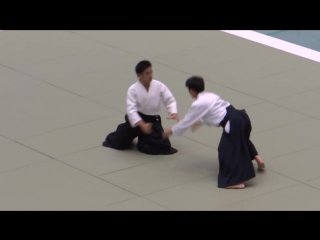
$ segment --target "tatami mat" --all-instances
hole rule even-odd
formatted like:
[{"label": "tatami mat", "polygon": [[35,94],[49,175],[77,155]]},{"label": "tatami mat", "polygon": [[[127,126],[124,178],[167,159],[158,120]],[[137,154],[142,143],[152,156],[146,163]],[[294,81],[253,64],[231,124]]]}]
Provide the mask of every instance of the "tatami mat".
[{"label": "tatami mat", "polygon": [[[0,31],[0,182],[0,210],[220,210],[320,210],[320,168],[318,151],[320,147],[320,63],[220,31]],[[178,101],[179,114],[182,118],[193,101],[184,86],[186,78],[192,75],[202,75],[206,80],[207,90],[215,92],[238,108],[246,108],[251,118],[253,126],[252,139],[266,164],[266,171],[258,173],[245,190],[226,190],[217,188],[218,161],[217,148],[221,132],[219,128],[205,128],[194,134],[189,131],[183,138],[172,137],[172,145],[180,151],[173,156],[146,156],[133,149],[122,152],[102,147],[105,136],[124,121],[126,92],[128,87],[137,80],[134,70],[136,63],[144,58],[153,62],[154,78],[163,82],[171,89]],[[163,127],[170,127],[174,122],[166,119],[166,110],[162,109]]]}]

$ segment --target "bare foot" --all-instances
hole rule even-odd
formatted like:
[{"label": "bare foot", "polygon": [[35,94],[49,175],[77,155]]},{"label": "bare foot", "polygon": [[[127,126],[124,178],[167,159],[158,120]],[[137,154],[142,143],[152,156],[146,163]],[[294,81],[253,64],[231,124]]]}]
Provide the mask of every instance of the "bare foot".
[{"label": "bare foot", "polygon": [[265,163],[264,162],[258,154],[256,157],[255,155],[255,159],[258,165],[258,170],[263,170],[265,167]]},{"label": "bare foot", "polygon": [[225,187],[228,189],[244,189],[245,187],[246,186],[242,183],[243,184],[239,184],[231,186]]}]

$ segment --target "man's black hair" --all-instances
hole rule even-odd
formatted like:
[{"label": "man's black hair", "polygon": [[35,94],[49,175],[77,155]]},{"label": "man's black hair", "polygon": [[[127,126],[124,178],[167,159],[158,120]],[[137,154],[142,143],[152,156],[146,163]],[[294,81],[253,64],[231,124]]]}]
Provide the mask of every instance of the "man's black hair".
[{"label": "man's black hair", "polygon": [[152,66],[151,62],[147,60],[142,60],[144,61],[141,61],[136,65],[135,70],[137,75],[140,74],[142,74],[147,68],[152,67]]},{"label": "man's black hair", "polygon": [[198,76],[193,76],[189,78],[186,81],[186,88],[187,86],[190,91],[191,89],[198,93],[203,92],[205,90],[205,86],[204,79],[202,77]]}]

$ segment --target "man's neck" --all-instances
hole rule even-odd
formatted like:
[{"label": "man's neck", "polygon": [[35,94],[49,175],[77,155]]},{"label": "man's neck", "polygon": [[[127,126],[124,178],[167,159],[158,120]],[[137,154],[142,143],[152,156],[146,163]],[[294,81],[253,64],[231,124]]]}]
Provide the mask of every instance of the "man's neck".
[{"label": "man's neck", "polygon": [[201,94],[205,92],[206,91],[204,91],[197,93],[196,99],[197,98],[198,100],[199,94]]},{"label": "man's neck", "polygon": [[150,82],[149,84],[146,84],[142,83],[139,79],[140,82],[146,89],[148,91],[150,86]]}]

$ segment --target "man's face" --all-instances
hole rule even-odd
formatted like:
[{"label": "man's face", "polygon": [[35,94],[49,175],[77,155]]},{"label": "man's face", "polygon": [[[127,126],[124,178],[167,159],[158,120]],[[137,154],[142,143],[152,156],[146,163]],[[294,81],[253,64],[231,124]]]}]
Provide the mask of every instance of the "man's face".
[{"label": "man's face", "polygon": [[140,80],[143,84],[150,84],[153,78],[153,74],[152,67],[150,67],[146,69],[140,74],[138,74],[138,76]]}]

